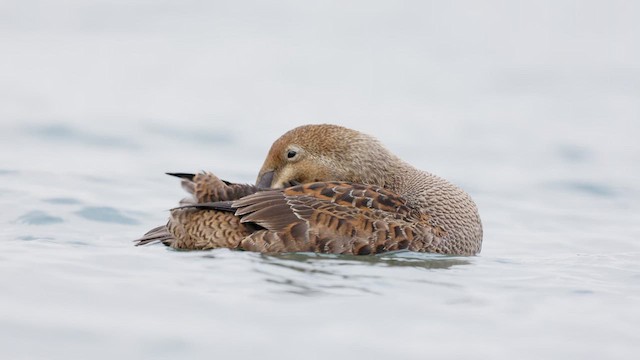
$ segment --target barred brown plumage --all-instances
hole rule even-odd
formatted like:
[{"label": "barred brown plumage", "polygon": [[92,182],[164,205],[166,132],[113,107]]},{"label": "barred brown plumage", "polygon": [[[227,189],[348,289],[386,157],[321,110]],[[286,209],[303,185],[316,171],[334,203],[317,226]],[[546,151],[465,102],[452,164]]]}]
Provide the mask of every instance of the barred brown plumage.
[{"label": "barred brown plumage", "polygon": [[[442,178],[416,169],[389,152],[374,138],[356,131],[333,125],[307,125],[289,131],[274,143],[259,174],[256,185],[236,184],[221,180],[211,173],[192,174],[171,174],[182,178],[182,186],[194,197],[183,202],[181,207],[173,209],[167,226],[154,229],[138,240],[138,245],[159,241],[174,248],[187,249],[206,249],[223,247],[270,253],[307,251],[364,255],[404,249],[416,251],[468,255],[479,253],[482,241],[482,227],[475,204],[465,192]],[[297,155],[289,157],[292,150]]]}]

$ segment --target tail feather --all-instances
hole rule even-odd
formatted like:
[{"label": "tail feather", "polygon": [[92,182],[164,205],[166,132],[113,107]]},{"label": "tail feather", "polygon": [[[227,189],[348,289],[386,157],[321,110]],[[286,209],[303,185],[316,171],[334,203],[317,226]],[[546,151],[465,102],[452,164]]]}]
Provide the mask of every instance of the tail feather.
[{"label": "tail feather", "polygon": [[172,176],[179,177],[177,178],[185,179],[191,181],[193,181],[195,174],[189,173],[176,173],[168,172],[165,174]]},{"label": "tail feather", "polygon": [[194,196],[195,198],[196,187],[196,183],[190,180],[182,180],[181,183],[181,187],[188,193]]},{"label": "tail feather", "polygon": [[139,246],[151,244],[159,242],[163,243],[164,245],[171,246],[175,239],[171,233],[167,229],[166,225],[162,225],[155,228],[146,233],[144,236],[134,241],[135,242],[135,246]]},{"label": "tail feather", "polygon": [[165,174],[172,176],[182,179],[181,181],[181,185],[184,190],[188,193],[195,196],[196,187],[195,180],[196,174],[188,173],[176,173],[168,172]]},{"label": "tail feather", "polygon": [[[190,173],[180,173],[166,172],[165,174],[183,179],[191,181],[194,181],[196,174]],[[230,186],[235,184],[224,179],[220,179],[224,184]]]}]

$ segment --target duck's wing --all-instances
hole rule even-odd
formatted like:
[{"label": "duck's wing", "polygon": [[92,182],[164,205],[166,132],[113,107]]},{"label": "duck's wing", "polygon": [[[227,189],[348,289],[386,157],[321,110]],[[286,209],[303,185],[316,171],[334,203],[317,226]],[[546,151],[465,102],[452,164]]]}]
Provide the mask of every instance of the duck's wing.
[{"label": "duck's wing", "polygon": [[183,173],[166,173],[169,175],[182,179],[181,184],[184,190],[191,194],[192,198],[183,199],[180,204],[192,204],[236,200],[254,193],[258,190],[256,186],[248,184],[241,184],[233,183],[220,179],[212,173],[206,172],[202,172],[197,174]]},{"label": "duck's wing", "polygon": [[370,254],[402,249],[419,250],[425,248],[425,244],[435,241],[435,237],[430,226],[419,214],[408,206],[406,200],[398,195],[379,187],[339,182],[320,182],[300,185],[281,190],[262,191],[245,197],[232,203],[241,222],[256,224],[265,229],[256,230],[239,244],[243,249],[270,253],[305,251],[354,254]]}]

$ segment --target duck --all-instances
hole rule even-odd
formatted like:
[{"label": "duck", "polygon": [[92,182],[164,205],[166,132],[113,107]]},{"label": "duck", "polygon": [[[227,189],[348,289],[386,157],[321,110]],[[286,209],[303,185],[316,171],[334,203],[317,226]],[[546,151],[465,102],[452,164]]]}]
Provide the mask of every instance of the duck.
[{"label": "duck", "polygon": [[333,124],[315,124],[300,126],[288,131],[273,143],[259,172],[255,184],[239,184],[220,179],[213,173],[168,173],[181,179],[182,187],[191,195],[171,211],[167,224],[153,229],[136,241],[136,246],[159,242],[175,249],[194,250],[225,248],[266,253],[309,252],[358,255],[370,255],[402,250],[465,256],[478,254],[482,249],[483,229],[477,206],[468,193],[445,179],[417,168],[399,158],[374,137],[359,131]]}]

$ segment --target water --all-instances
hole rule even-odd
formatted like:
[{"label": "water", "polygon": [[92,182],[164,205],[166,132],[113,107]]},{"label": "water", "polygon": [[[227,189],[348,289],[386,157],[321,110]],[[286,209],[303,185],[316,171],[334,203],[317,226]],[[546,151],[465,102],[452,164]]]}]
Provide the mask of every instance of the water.
[{"label": "water", "polygon": [[[263,3],[107,1],[4,1],[0,8],[0,204],[0,355],[1,359],[282,358],[350,358],[635,359],[640,351],[640,166],[639,126],[640,110],[640,7],[632,2],[559,2],[505,3],[379,2]],[[210,170],[231,181],[253,182],[271,142],[287,129],[310,122],[332,122],[371,133],[408,162],[452,180],[470,192],[478,204],[485,229],[483,252],[475,257],[448,257],[404,252],[366,258],[292,253],[276,256],[234,251],[178,252],[161,246],[133,247],[131,241],[166,219],[167,211],[184,195],[177,182],[163,172]]]}]

